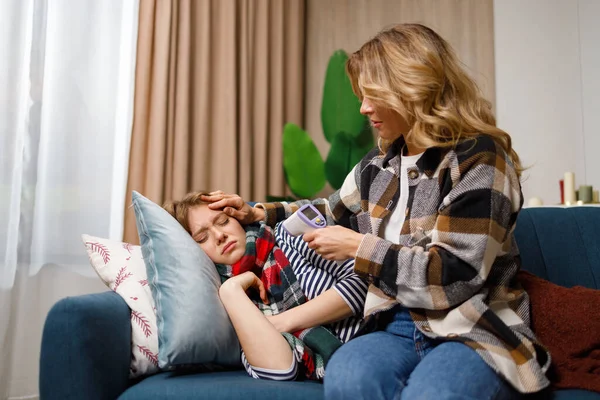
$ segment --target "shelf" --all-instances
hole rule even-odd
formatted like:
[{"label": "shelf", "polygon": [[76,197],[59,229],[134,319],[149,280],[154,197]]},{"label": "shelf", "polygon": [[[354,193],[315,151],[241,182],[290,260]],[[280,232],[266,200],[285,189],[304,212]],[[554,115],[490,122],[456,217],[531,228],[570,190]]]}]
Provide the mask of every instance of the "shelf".
[{"label": "shelf", "polygon": [[586,203],[584,204],[564,205],[562,204],[550,205],[530,206],[524,205],[523,208],[561,208],[582,207],[600,207],[600,203]]}]

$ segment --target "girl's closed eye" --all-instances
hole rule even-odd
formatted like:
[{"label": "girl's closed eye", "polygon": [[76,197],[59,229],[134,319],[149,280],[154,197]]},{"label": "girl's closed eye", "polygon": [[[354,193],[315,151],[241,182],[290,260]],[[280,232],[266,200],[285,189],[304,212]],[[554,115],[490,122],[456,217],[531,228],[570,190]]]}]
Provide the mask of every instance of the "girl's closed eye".
[{"label": "girl's closed eye", "polygon": [[219,219],[216,223],[221,226],[226,225],[229,221],[229,217],[225,216],[220,218]]},{"label": "girl's closed eye", "polygon": [[204,233],[200,234],[197,238],[196,242],[200,244],[204,243],[208,239],[208,235],[205,231]]}]

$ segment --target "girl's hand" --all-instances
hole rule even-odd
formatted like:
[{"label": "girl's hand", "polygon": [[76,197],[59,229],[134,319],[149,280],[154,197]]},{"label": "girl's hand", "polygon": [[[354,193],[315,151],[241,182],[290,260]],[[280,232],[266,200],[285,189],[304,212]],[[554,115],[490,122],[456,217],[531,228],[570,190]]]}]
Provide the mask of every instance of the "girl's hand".
[{"label": "girl's hand", "polygon": [[308,247],[312,249],[326,260],[335,260],[339,261],[354,258],[364,235],[342,226],[337,225],[335,226],[330,226],[312,231],[303,235],[303,240],[308,243]]},{"label": "girl's hand", "polygon": [[227,194],[220,190],[218,191],[212,192],[207,195],[202,195],[201,200],[208,202],[208,207],[214,210],[218,210],[222,209],[224,213],[236,219],[241,223],[245,225],[260,221],[265,218],[265,213],[263,209],[252,207],[248,204],[237,194]]},{"label": "girl's hand", "polygon": [[251,288],[256,288],[259,292],[260,297],[265,304],[270,304],[269,303],[265,287],[261,280],[251,271],[247,271],[239,275],[230,278],[224,282],[220,289],[220,294],[223,295],[221,292],[227,293],[229,291],[233,290],[240,289],[244,292]]}]

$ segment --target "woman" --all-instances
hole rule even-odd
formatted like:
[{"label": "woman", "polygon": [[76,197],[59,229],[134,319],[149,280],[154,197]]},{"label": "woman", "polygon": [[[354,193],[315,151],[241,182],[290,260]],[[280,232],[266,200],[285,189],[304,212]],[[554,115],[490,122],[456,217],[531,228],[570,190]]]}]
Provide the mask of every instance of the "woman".
[{"label": "woman", "polygon": [[[362,319],[353,315],[362,315],[367,286],[353,271],[353,259],[340,264],[322,259],[312,251],[300,237],[292,237],[279,223],[274,230],[263,223],[242,227],[238,221],[219,210],[212,210],[201,200],[202,192],[187,194],[181,201],[169,202],[163,206],[187,231],[216,265],[223,280],[219,294],[242,346],[242,362],[249,374],[256,379],[291,380],[298,378],[322,379],[325,365],[331,353],[355,334]],[[258,289],[257,296],[248,296],[246,292],[252,288]]]},{"label": "woman", "polygon": [[[331,260],[355,257],[355,271],[370,282],[365,308],[365,324],[362,335],[342,346],[328,363],[325,387],[326,398],[412,399],[419,398],[449,399],[453,398],[494,399],[519,397],[521,393],[535,393],[550,385],[545,375],[551,359],[530,328],[529,298],[515,278],[521,264],[513,232],[523,201],[519,179],[522,168],[508,134],[496,127],[490,104],[482,98],[474,82],[466,74],[448,43],[432,30],[419,24],[402,24],[379,33],[348,58],[347,71],[357,96],[362,101],[361,112],[369,117],[379,136],[379,148],[369,153],[347,177],[342,187],[327,200],[317,201],[335,225],[303,236],[311,249]],[[302,202],[290,204],[268,203],[249,208],[239,197],[218,192],[203,198],[243,222],[265,219],[270,225],[290,215]]]}]

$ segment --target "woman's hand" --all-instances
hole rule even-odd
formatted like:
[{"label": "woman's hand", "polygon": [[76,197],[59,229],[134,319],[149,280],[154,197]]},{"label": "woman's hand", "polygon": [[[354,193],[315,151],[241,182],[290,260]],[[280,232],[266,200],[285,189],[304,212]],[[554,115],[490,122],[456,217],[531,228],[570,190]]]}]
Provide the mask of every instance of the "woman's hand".
[{"label": "woman's hand", "polygon": [[312,249],[326,260],[335,260],[340,261],[350,258],[354,258],[364,235],[342,226],[337,225],[335,226],[330,226],[312,231],[303,235],[303,240],[308,243],[308,247]]},{"label": "woman's hand", "polygon": [[220,190],[218,191],[212,192],[207,195],[202,195],[201,199],[211,204],[207,205],[210,209],[217,210],[222,209],[224,213],[236,219],[241,223],[246,225],[263,220],[265,217],[264,209],[251,207],[237,194],[227,194]]},{"label": "woman's hand", "polygon": [[220,296],[223,297],[240,290],[244,292],[251,288],[256,288],[259,292],[260,297],[266,305],[269,303],[265,287],[261,280],[250,270],[239,275],[230,278],[223,283],[219,291]]}]

